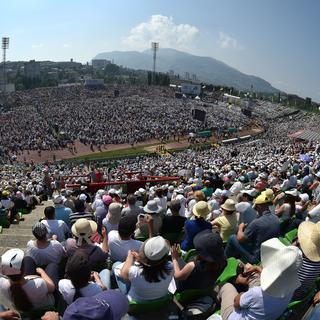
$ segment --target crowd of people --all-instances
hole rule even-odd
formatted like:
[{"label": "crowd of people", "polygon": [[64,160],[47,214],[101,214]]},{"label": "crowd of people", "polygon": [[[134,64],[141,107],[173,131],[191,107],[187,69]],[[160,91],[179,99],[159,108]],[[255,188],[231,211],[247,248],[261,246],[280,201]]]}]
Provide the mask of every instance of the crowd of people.
[{"label": "crowd of people", "polygon": [[[119,319],[130,311],[130,304],[164,299],[170,293],[175,295],[191,290],[210,290],[208,295],[197,300],[202,306],[185,304],[186,311],[205,314],[208,319],[215,309],[220,309],[221,319],[278,319],[285,311],[290,301],[300,300],[313,293],[320,270],[320,172],[319,145],[286,144],[281,140],[267,145],[263,140],[259,141],[237,146],[238,154],[234,159],[230,158],[227,146],[216,150],[178,154],[170,161],[183,161],[175,170],[185,169],[186,176],[181,175],[180,180],[171,184],[147,185],[131,194],[125,194],[121,188],[101,189],[94,193],[89,191],[86,184],[87,178],[105,180],[103,168],[95,169],[80,182],[81,187],[76,190],[60,185],[59,171],[49,166],[36,169],[27,177],[29,184],[9,178],[8,167],[6,183],[2,184],[2,221],[7,218],[13,223],[20,209],[30,210],[42,201],[52,197],[52,205],[44,207],[43,218],[31,228],[34,236],[26,245],[25,250],[11,249],[1,256],[0,300],[3,305],[2,319],[15,319],[15,313],[27,314],[35,310],[49,310],[56,306],[55,311],[43,311],[42,319],[83,319],[90,305],[95,306],[94,318],[99,319]],[[236,276],[221,283],[219,277],[229,267],[230,259],[237,259]],[[42,176],[43,189],[38,189],[38,181],[32,181],[32,174]],[[129,166],[132,160],[122,160],[121,169],[136,169]],[[290,240],[285,236],[293,231],[296,235]],[[160,168],[161,174],[173,173]],[[150,164],[158,159],[149,158]],[[77,170],[84,170],[85,166],[79,166]],[[317,303],[319,294],[314,297]]]},{"label": "crowd of people", "polygon": [[[102,150],[105,145],[112,144],[134,143],[153,139],[164,139],[168,137],[176,137],[201,130],[203,126],[202,122],[193,120],[191,116],[191,109],[195,107],[202,107],[203,103],[196,100],[187,99],[174,99],[174,92],[166,88],[154,88],[134,87],[130,89],[126,88],[118,98],[113,96],[113,87],[100,91],[91,91],[79,86],[73,87],[45,88],[13,93],[7,99],[10,108],[1,112],[0,117],[1,126],[0,131],[2,138],[0,149],[3,155],[16,155],[25,150],[55,150],[72,146],[76,140],[84,144],[97,147]],[[231,127],[249,127],[250,121],[239,110],[226,108],[224,104],[217,104],[208,114],[206,126],[224,129]]]},{"label": "crowd of people", "polygon": [[[38,164],[28,163],[8,163],[0,170],[0,226],[6,228],[20,220],[37,206],[44,203],[42,219],[32,227],[33,238],[22,248],[12,248],[1,255],[0,274],[0,319],[38,318],[46,320],[65,319],[120,319],[128,314],[139,319],[137,308],[147,308],[145,303],[158,314],[165,313],[161,319],[193,318],[233,320],[238,319],[277,320],[284,314],[288,316],[287,308],[290,302],[302,300],[307,305],[320,302],[317,284],[320,271],[320,144],[315,141],[293,141],[287,136],[296,130],[316,128],[318,115],[301,112],[286,117],[287,108],[268,102],[260,102],[254,111],[254,119],[266,130],[261,134],[248,140],[203,150],[190,149],[173,153],[170,157],[146,156],[93,163],[59,162]],[[136,141],[173,135],[181,135],[200,128],[200,124],[190,118],[190,110],[197,102],[169,98],[167,89],[130,88],[125,95],[115,98],[107,91],[91,92],[75,87],[59,89],[41,89],[13,94],[11,98],[15,106],[1,115],[2,151],[6,154],[23,150],[59,148],[78,139],[86,144],[127,143],[133,136]],[[208,107],[207,125],[222,130],[227,127],[244,127],[252,123],[252,119],[246,118],[238,107],[229,107],[223,102]],[[148,176],[176,176],[177,181],[148,183],[131,193],[111,182],[141,182]],[[89,188],[91,182],[110,182],[110,186],[94,191]],[[65,135],[70,140],[61,140],[57,134],[57,129]],[[172,301],[172,294],[179,303],[177,308]]]}]

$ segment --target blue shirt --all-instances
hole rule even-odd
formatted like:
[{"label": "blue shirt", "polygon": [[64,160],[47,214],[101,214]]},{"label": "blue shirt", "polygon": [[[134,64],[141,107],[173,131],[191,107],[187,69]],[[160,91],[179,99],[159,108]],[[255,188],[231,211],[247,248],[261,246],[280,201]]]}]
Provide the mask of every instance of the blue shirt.
[{"label": "blue shirt", "polygon": [[69,208],[59,204],[55,206],[55,219],[58,220],[62,220],[66,223],[69,228],[71,227],[70,219],[69,217],[71,213],[72,215],[72,210]]},{"label": "blue shirt", "polygon": [[202,219],[197,219],[195,220],[188,220],[186,221],[184,226],[185,232],[185,238],[181,244],[181,249],[185,251],[187,251],[194,248],[193,241],[194,237],[200,232],[206,230],[211,230],[212,228],[212,224]]},{"label": "blue shirt", "polygon": [[283,298],[274,297],[269,295],[262,290],[261,286],[257,286],[250,289],[246,292],[241,295],[240,302],[240,309],[236,309],[228,318],[228,320],[253,320],[251,319],[260,320],[276,320],[285,310],[292,297],[292,293]]},{"label": "blue shirt", "polygon": [[251,222],[245,229],[244,233],[249,242],[253,244],[254,248],[253,252],[256,257],[260,260],[260,251],[261,243],[272,238],[278,238],[280,235],[280,226],[278,217],[274,213],[273,215],[270,211],[266,211],[259,217]]}]

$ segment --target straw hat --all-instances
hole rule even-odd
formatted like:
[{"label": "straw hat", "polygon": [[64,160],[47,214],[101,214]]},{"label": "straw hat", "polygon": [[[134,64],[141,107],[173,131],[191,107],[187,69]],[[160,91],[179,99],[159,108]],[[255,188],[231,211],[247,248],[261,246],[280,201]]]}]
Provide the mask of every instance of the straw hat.
[{"label": "straw hat", "polygon": [[298,238],[300,245],[301,248],[305,256],[310,260],[314,262],[319,262],[320,260],[320,222],[316,223],[314,223],[310,221],[305,221],[300,224],[298,230]]},{"label": "straw hat", "polygon": [[231,199],[227,199],[221,207],[222,209],[227,211],[234,212],[236,210],[235,206],[235,202]]},{"label": "straw hat", "polygon": [[72,232],[74,236],[75,236],[79,239],[78,244],[78,245],[82,245],[82,240],[85,240],[88,244],[92,241],[89,239],[91,235],[97,231],[97,223],[83,218],[79,218],[73,225],[71,229]]},{"label": "straw hat", "polygon": [[193,206],[193,210],[192,211],[195,216],[201,218],[201,217],[204,218],[211,212],[211,207],[207,202],[203,201],[199,201]]},{"label": "straw hat", "polygon": [[271,296],[279,298],[283,298],[294,292],[301,284],[298,277],[298,271],[302,264],[302,253],[296,246],[286,246],[280,242],[278,238],[273,238],[266,241],[261,244],[261,260],[263,268],[261,275],[261,286],[262,290]]}]

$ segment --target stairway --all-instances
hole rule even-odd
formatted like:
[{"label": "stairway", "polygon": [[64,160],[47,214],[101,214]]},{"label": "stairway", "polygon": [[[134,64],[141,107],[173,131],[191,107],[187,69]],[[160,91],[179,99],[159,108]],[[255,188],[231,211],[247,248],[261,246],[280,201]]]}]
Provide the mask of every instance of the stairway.
[{"label": "stairway", "polygon": [[34,238],[32,232],[32,226],[37,222],[44,216],[43,211],[46,206],[52,205],[52,201],[46,201],[41,205],[37,206],[30,214],[23,215],[24,221],[22,221],[18,224],[11,224],[9,228],[4,228],[0,236],[0,256],[9,249],[14,248],[19,248],[23,250],[26,250],[26,245],[28,241]]}]

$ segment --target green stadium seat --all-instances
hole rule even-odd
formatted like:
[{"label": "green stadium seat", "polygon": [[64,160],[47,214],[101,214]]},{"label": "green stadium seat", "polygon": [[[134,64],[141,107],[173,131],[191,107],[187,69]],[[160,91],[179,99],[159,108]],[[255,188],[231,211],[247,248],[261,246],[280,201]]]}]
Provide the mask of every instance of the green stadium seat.
[{"label": "green stadium seat", "polygon": [[136,301],[130,301],[129,304],[129,312],[127,312],[131,315],[137,315],[142,314],[147,312],[156,311],[165,307],[169,305],[169,304],[173,299],[173,295],[171,294],[167,294],[167,295],[161,298],[154,300],[144,301],[140,302]]},{"label": "green stadium seat", "polygon": [[237,275],[237,269],[239,264],[239,260],[235,258],[231,257],[227,259],[227,265],[222,273],[217,280],[217,284],[221,284],[225,283],[229,280]]},{"label": "green stadium seat", "polygon": [[183,305],[188,303],[199,298],[207,296],[212,296],[213,292],[213,287],[209,287],[211,288],[199,289],[189,289],[175,294],[175,297],[178,302]]},{"label": "green stadium seat", "polygon": [[197,255],[196,249],[191,249],[182,257],[185,262],[189,262],[191,259],[193,257]]}]

